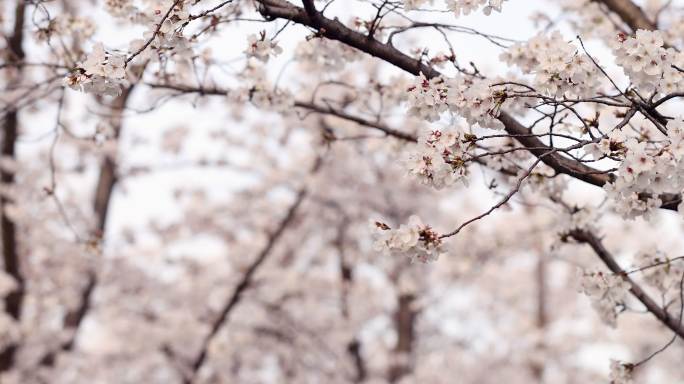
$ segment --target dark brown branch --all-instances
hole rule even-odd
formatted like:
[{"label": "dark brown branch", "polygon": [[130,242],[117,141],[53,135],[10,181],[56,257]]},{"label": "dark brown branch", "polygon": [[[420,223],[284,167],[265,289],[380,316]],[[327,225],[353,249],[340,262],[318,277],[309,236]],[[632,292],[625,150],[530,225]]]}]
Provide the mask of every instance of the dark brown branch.
[{"label": "dark brown branch", "polygon": [[623,21],[626,24],[634,31],[639,29],[652,30],[657,29],[656,24],[648,18],[642,9],[630,0],[594,0],[606,5],[608,9],[617,14]]},{"label": "dark brown branch", "polygon": [[569,236],[581,243],[588,244],[609,269],[612,273],[619,275],[630,284],[630,292],[645,306],[648,311],[681,338],[684,338],[684,328],[679,320],[669,314],[666,310],[662,308],[622,269],[608,250],[603,245],[600,239],[594,233],[584,230],[575,230],[569,233]]},{"label": "dark brown branch", "polygon": [[[261,14],[268,19],[283,18],[316,29],[318,34],[329,39],[341,42],[380,59],[414,75],[424,74],[428,78],[442,76],[437,70],[405,54],[394,47],[350,29],[337,20],[328,19],[317,13],[314,21],[309,15],[311,12],[283,0],[259,0]],[[546,152],[547,156],[542,157],[542,161],[557,172],[562,173],[597,186],[602,186],[611,180],[612,176],[574,160],[570,159],[555,151],[537,138],[530,135],[531,131],[510,115],[502,111],[498,118],[504,125],[507,132],[512,135],[520,143],[529,149],[531,153],[538,157]],[[661,208],[674,210],[681,199],[679,195],[668,194],[659,196],[663,202]]]},{"label": "dark brown branch", "polygon": [[[15,224],[7,214],[7,206],[13,202],[3,194],[0,198],[0,218],[2,245],[3,260],[5,272],[13,277],[17,285],[15,289],[6,296],[5,303],[5,309],[12,318],[20,320],[24,295],[24,279],[21,272],[17,239],[17,233]],[[17,64],[23,62],[25,55],[23,48],[23,35],[25,15],[25,4],[23,0],[17,0],[15,11],[13,32],[8,41],[6,61],[10,63],[16,63],[16,73],[11,75],[10,82],[17,83],[21,81],[22,65]],[[13,159],[15,158],[15,146],[18,135],[19,124],[18,117],[18,111],[16,107],[7,111],[4,118],[2,129],[4,135],[2,145],[2,156]],[[10,370],[14,363],[14,358],[17,347],[16,345],[10,345],[0,352],[0,372]],[[14,183],[14,170],[0,169],[0,179],[3,185],[9,186]]]},{"label": "dark brown branch", "polygon": [[347,351],[352,358],[356,372],[356,376],[354,379],[354,383],[361,383],[365,381],[367,377],[367,372],[366,365],[361,353],[361,344],[358,338],[354,338],[347,346]]},{"label": "dark brown branch", "polygon": [[[96,219],[96,237],[100,237],[104,235],[104,231],[109,210],[109,206],[114,187],[117,181],[116,168],[116,159],[109,155],[107,155],[101,164],[100,171],[93,204],[93,208]],[[119,138],[122,127],[122,115],[130,95],[135,87],[135,82],[132,85],[124,89],[121,95],[116,98],[112,106],[113,112],[113,119],[112,123],[115,137],[115,139]]]},{"label": "dark brown branch", "polygon": [[321,106],[313,103],[303,102],[295,102],[295,106],[313,111],[322,114],[335,116],[348,121],[354,122],[360,125],[372,128],[382,132],[389,136],[391,136],[406,141],[417,142],[417,136],[391,128],[381,123],[374,122],[333,108],[329,106]]}]

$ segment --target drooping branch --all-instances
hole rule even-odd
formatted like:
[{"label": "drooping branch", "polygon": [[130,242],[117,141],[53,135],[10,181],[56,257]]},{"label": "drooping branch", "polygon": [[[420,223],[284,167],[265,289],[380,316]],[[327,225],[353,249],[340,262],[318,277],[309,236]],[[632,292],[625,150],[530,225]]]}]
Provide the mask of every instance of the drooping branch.
[{"label": "drooping branch", "polygon": [[[0,197],[0,219],[3,260],[5,271],[8,275],[12,276],[16,283],[16,288],[8,294],[5,300],[5,309],[12,318],[19,320],[21,316],[22,306],[24,295],[24,279],[21,272],[16,227],[14,222],[8,215],[8,207],[12,202],[3,193]],[[25,55],[23,48],[23,36],[26,4],[23,0],[17,0],[15,11],[13,32],[8,41],[6,62],[16,63],[14,73],[10,74],[9,84],[18,84],[22,77],[23,62]],[[16,107],[8,110],[4,115],[2,128],[3,138],[1,151],[4,158],[15,159],[15,147],[19,128],[18,111]],[[13,366],[17,345],[10,345],[0,352],[0,372],[8,370]],[[0,180],[5,187],[11,186],[14,182],[14,171],[2,168],[0,172]]]},{"label": "drooping branch", "polygon": [[[315,29],[320,36],[343,43],[382,60],[414,75],[424,74],[427,78],[441,77],[441,73],[430,66],[403,53],[393,46],[379,41],[349,28],[336,19],[330,19],[325,17],[313,8],[313,2],[308,2],[307,9],[295,6],[284,0],[258,0],[261,14],[268,19],[286,19]],[[548,154],[540,158],[544,163],[559,173],[568,175],[572,177],[600,187],[612,179],[611,175],[564,156],[545,144],[532,134],[531,130],[523,125],[505,111],[501,111],[498,118],[504,125],[507,133],[524,146],[534,155],[538,157],[542,154]],[[659,196],[663,203],[660,208],[675,210],[677,205],[681,200],[680,195],[670,194],[666,194]],[[651,197],[644,194],[643,198]]]},{"label": "drooping branch", "polygon": [[604,246],[601,240],[593,233],[587,230],[575,230],[569,233],[569,236],[581,243],[589,245],[612,273],[622,276],[624,280],[628,282],[630,286],[630,291],[646,308],[655,317],[662,323],[680,337],[684,339],[684,327],[678,319],[668,313],[665,309],[661,307],[621,268],[612,255]]}]

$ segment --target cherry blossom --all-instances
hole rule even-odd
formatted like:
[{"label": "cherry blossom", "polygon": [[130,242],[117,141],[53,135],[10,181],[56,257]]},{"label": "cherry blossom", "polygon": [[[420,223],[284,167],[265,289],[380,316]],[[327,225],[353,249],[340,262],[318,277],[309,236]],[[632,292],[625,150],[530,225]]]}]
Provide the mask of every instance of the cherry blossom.
[{"label": "cherry blossom", "polygon": [[628,364],[615,360],[611,360],[610,365],[610,376],[611,384],[629,384],[633,383],[632,374],[632,365]]},{"label": "cherry blossom", "polygon": [[371,222],[372,227],[375,229],[375,239],[374,247],[377,251],[381,251],[385,254],[395,254],[408,256],[411,260],[426,263],[438,260],[442,252],[441,246],[442,242],[438,234],[433,231],[430,226],[425,226],[417,216],[411,216],[407,224],[403,224],[397,229],[391,229],[387,224],[380,222]]},{"label": "cherry blossom", "polygon": [[448,9],[454,12],[456,16],[463,15],[467,15],[483,6],[482,10],[485,15],[490,15],[492,11],[501,12],[502,5],[505,0],[448,0],[446,1]]},{"label": "cherry blossom", "polygon": [[125,83],[126,72],[125,71],[126,64],[124,55],[107,53],[100,42],[93,47],[93,51],[87,57],[82,66],[76,69],[64,79],[64,83],[73,89],[80,90],[84,92],[116,96],[121,93],[121,88]]},{"label": "cherry blossom", "polygon": [[467,150],[468,144],[463,142],[465,135],[456,130],[449,130],[428,132],[420,138],[417,150],[409,153],[406,160],[406,165],[409,170],[409,174],[417,178],[423,184],[430,185],[437,189],[441,189],[452,185],[459,180],[465,180],[468,174],[467,163],[468,159]]},{"label": "cherry blossom", "polygon": [[684,174],[684,16],[675,1],[565,0],[543,4],[499,0],[303,1],[279,0],[104,0],[99,2],[7,0],[0,9],[1,60],[0,243],[0,383],[206,384],[215,383],[450,383],[458,371],[458,383],[675,383],[684,381],[681,364],[683,260]]},{"label": "cherry blossom", "polygon": [[264,62],[268,61],[269,57],[278,55],[282,53],[282,49],[276,43],[265,37],[265,33],[261,32],[263,33],[259,36],[253,34],[248,36],[248,46],[245,52],[246,52],[248,56],[256,58]]},{"label": "cherry blossom", "polygon": [[630,288],[629,284],[620,276],[598,271],[582,272],[580,283],[580,291],[586,295],[591,299],[592,306],[596,311],[603,322],[613,328],[617,327],[617,317],[620,312],[620,308],[624,303],[625,298]]}]

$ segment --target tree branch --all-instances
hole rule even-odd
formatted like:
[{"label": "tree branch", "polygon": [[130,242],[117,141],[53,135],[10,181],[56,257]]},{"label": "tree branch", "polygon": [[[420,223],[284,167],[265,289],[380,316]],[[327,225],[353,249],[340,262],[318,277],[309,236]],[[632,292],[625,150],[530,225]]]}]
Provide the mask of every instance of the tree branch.
[{"label": "tree branch", "polygon": [[[106,221],[108,217],[109,206],[114,187],[117,183],[116,166],[116,159],[112,158],[111,156],[107,155],[101,164],[100,171],[93,204],[93,208],[96,219],[96,237],[103,237],[106,225]],[[122,127],[122,115],[129,98],[137,83],[133,83],[128,87],[124,89],[121,95],[116,98],[112,106],[114,114],[112,123],[115,137],[115,140],[119,138]]]},{"label": "tree branch", "polygon": [[575,230],[569,233],[569,236],[581,243],[587,244],[593,249],[597,256],[601,259],[611,272],[622,277],[626,281],[631,285],[630,292],[645,306],[648,311],[681,338],[684,338],[684,328],[679,320],[674,317],[670,316],[666,310],[662,308],[622,269],[611,254],[603,245],[601,241],[596,235],[589,231],[585,230]]},{"label": "tree branch", "polygon": [[[361,117],[352,115],[341,110],[328,106],[323,106],[312,102],[302,101],[295,101],[294,106],[298,108],[306,109],[318,113],[338,117],[344,120],[354,122],[360,125],[374,129],[401,140],[412,142],[418,142],[417,136],[387,126],[387,125],[369,120]],[[174,90],[184,93],[197,93],[201,95],[210,95],[223,96],[228,95],[230,91],[221,89],[209,88],[208,89],[169,84],[146,84],[153,88],[158,88]]]},{"label": "tree branch", "polygon": [[626,24],[634,31],[639,29],[652,30],[657,29],[657,25],[646,16],[642,9],[630,0],[594,0],[606,5],[610,10],[618,15],[623,21]]},{"label": "tree branch", "polygon": [[[336,40],[382,60],[416,76],[422,73],[428,78],[434,78],[442,75],[437,70],[405,54],[394,47],[355,31],[347,27],[337,20],[328,19],[317,13],[314,21],[305,9],[295,6],[284,0],[257,0],[261,5],[259,10],[263,16],[269,19],[283,18],[316,29],[318,34],[332,40]],[[549,153],[541,158],[544,163],[559,173],[565,174],[594,185],[601,187],[612,179],[611,175],[559,154],[536,137],[531,136],[531,130],[520,123],[508,113],[501,111],[498,118],[504,125],[507,132],[534,155],[538,157],[542,154]],[[680,195],[668,194],[659,196],[663,203],[660,208],[675,210],[681,199]],[[651,197],[644,194],[643,198]]]},{"label": "tree branch", "polygon": [[[92,307],[92,296],[97,285],[97,272],[93,269],[86,271],[86,283],[81,292],[79,303],[76,307],[66,313],[64,320],[64,328],[71,331],[70,336],[57,349],[49,351],[41,358],[40,365],[47,366],[53,366],[58,354],[73,350],[80,327],[83,321]],[[95,195],[93,201],[93,210],[96,222],[94,237],[99,240],[104,236],[108,214],[108,209],[115,185],[118,180],[116,173],[116,159],[107,154],[101,165]],[[131,94],[137,83],[132,83],[113,101],[112,106],[113,113],[112,122],[115,139],[119,138],[123,124],[123,112]]]}]

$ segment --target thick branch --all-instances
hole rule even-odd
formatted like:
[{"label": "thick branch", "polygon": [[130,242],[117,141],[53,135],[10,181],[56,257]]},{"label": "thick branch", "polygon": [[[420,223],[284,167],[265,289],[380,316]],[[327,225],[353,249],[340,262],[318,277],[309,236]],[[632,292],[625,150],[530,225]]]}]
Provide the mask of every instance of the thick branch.
[{"label": "thick branch", "polygon": [[530,153],[542,159],[544,163],[559,173],[566,174],[575,178],[597,186],[602,186],[611,180],[611,175],[605,173],[574,160],[568,158],[556,153],[548,153],[554,149],[545,144],[538,138],[530,135],[530,130],[508,114],[502,113],[499,118],[504,124],[508,133],[514,136],[517,141],[528,149]]},{"label": "thick branch", "polygon": [[656,24],[648,18],[642,9],[630,0],[595,0],[606,5],[610,10],[618,15],[623,21],[626,24],[634,31],[639,29],[652,30],[657,29]]},{"label": "thick branch", "polygon": [[[260,11],[264,17],[272,19],[283,18],[316,29],[318,34],[332,40],[338,41],[378,58],[414,75],[422,73],[428,78],[442,76],[437,70],[407,55],[393,47],[349,28],[337,20],[327,19],[310,7],[306,10],[283,0],[258,0],[261,5]],[[610,181],[612,176],[582,163],[568,158],[557,152],[551,153],[552,149],[537,138],[530,136],[531,130],[520,123],[510,115],[502,111],[499,116],[499,120],[504,124],[506,131],[538,158],[542,154],[548,154],[540,158],[544,163],[559,173],[565,174],[597,186],[601,186]],[[678,203],[681,199],[679,195],[667,194],[659,196],[663,202],[661,208],[675,210]],[[615,4],[620,4],[624,1],[613,0]],[[310,17],[311,13],[315,13],[315,18]]]},{"label": "thick branch", "polygon": [[622,276],[631,286],[630,291],[646,308],[649,312],[680,337],[684,339],[684,328],[679,320],[669,314],[666,310],[662,308],[636,283],[623,270],[615,260],[608,250],[604,247],[600,239],[594,233],[584,230],[575,230],[568,235],[579,242],[588,244],[608,268],[611,272]]}]

